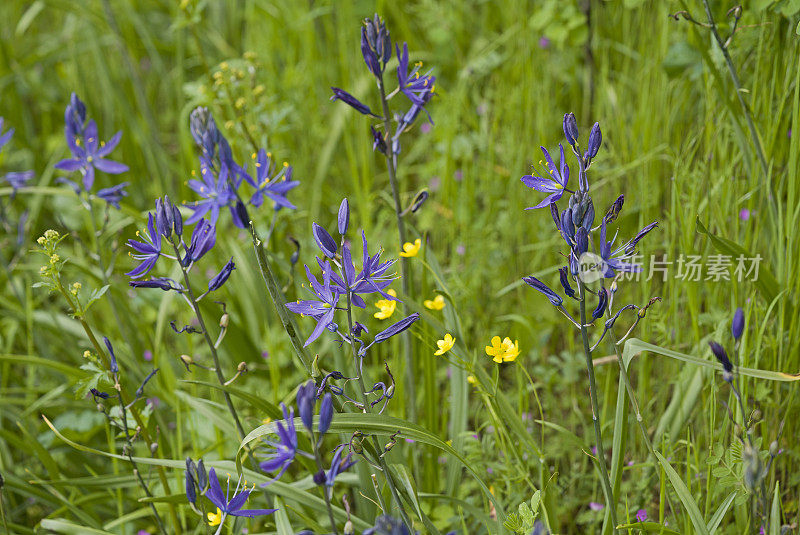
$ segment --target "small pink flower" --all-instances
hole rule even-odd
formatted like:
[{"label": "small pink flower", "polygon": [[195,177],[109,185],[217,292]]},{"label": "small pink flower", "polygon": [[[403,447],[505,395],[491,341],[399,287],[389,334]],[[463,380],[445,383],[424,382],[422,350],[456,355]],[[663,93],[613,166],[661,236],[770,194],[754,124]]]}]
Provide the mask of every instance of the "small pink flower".
[{"label": "small pink flower", "polygon": [[740,211],[739,216],[741,220],[745,221],[749,220],[750,216],[750,212],[748,208],[744,208]]},{"label": "small pink flower", "polygon": [[430,132],[432,128],[430,123],[426,122],[425,122],[421,125],[420,129],[421,133],[426,134]]},{"label": "small pink flower", "polygon": [[550,40],[546,37],[544,36],[539,39],[539,44],[540,48],[545,49],[549,48],[550,44]]},{"label": "small pink flower", "polygon": [[644,522],[647,518],[647,513],[645,509],[639,509],[636,514],[636,517],[639,522]]},{"label": "small pink flower", "polygon": [[463,179],[463,173],[461,169],[459,169],[454,172],[454,179],[457,181],[462,181]]},{"label": "small pink flower", "polygon": [[153,357],[153,355],[152,351],[148,350],[145,350],[143,354],[143,357],[145,361],[152,361]]},{"label": "small pink flower", "polygon": [[600,510],[604,509],[604,504],[599,503],[595,502],[590,502],[589,504],[589,508],[593,511],[600,511]]}]

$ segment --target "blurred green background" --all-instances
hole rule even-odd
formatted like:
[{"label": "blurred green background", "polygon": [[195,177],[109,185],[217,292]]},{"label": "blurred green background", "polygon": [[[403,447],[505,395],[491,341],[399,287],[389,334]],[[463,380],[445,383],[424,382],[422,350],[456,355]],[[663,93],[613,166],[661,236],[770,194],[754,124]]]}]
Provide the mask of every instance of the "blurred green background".
[{"label": "blurred green background", "polygon": [[[79,233],[87,218],[69,189],[56,185],[53,164],[67,155],[63,134],[63,111],[73,90],[84,100],[104,139],[121,129],[124,137],[113,158],[129,165],[129,194],[122,211],[114,214],[110,247],[120,247],[110,290],[124,304],[128,327],[108,323],[110,309],[102,302],[92,313],[141,377],[149,369],[140,357],[148,349],[162,370],[156,381],[173,413],[162,417],[162,437],[172,420],[179,420],[178,436],[164,439],[165,456],[180,459],[191,453],[181,446],[191,436],[202,436],[206,452],[225,448],[183,412],[190,406],[170,394],[183,373],[176,356],[196,350],[190,338],[173,335],[167,322],[184,314],[175,298],[158,292],[129,294],[124,274],[132,266],[121,245],[140,227],[156,196],[194,200],[185,184],[199,164],[188,128],[189,113],[197,105],[209,105],[240,161],[250,157],[249,136],[292,166],[301,185],[288,196],[300,210],[281,212],[271,246],[290,298],[302,294],[288,260],[294,249],[289,236],[301,241],[300,262],[312,263],[311,221],[332,227],[341,197],[349,196],[356,226],[393,255],[398,248],[386,167],[372,151],[367,120],[329,98],[331,86],[342,87],[375,107],[375,91],[359,50],[359,21],[377,11],[385,18],[394,40],[408,42],[412,57],[434,70],[438,97],[429,105],[435,126],[418,125],[404,140],[399,172],[404,205],[425,187],[431,198],[411,219],[412,235],[426,236],[425,253],[436,257],[450,288],[467,343],[483,361],[483,347],[494,334],[520,339],[519,362],[535,377],[546,419],[587,437],[591,435],[582,358],[574,333],[520,278],[531,273],[555,285],[561,242],[546,211],[523,212],[541,199],[518,181],[540,157],[539,144],[554,150],[562,140],[561,117],[573,110],[583,137],[596,120],[602,124],[604,144],[589,177],[598,214],[622,192],[627,198],[620,222],[624,238],[656,218],[661,224],[643,243],[644,254],[709,256],[720,252],[696,227],[696,217],[712,232],[763,258],[760,269],[773,273],[778,285],[769,292],[749,281],[682,281],[675,276],[624,286],[617,299],[643,304],[652,296],[662,297],[636,335],[647,341],[710,359],[706,337],[724,338],[733,308],[743,305],[749,317],[741,364],[771,370],[800,372],[800,327],[796,311],[800,266],[798,151],[800,57],[797,1],[747,3],[730,51],[769,166],[764,174],[724,59],[706,29],[667,16],[683,8],[705,21],[701,2],[593,1],[487,1],[329,2],[245,0],[226,2],[12,0],[0,3],[0,114],[17,133],[0,158],[0,171],[34,169],[36,189],[3,199],[12,215],[30,209],[24,244],[17,246],[10,232],[3,240],[0,344],[6,357],[0,367],[0,464],[14,521],[26,526],[62,507],[56,494],[73,501],[75,489],[29,484],[43,475],[43,464],[20,447],[19,430],[74,465],[64,469],[71,477],[86,476],[100,467],[54,440],[38,416],[42,412],[78,437],[104,446],[103,423],[85,400],[74,400],[58,372],[9,358],[26,354],[78,366],[86,342],[57,299],[33,288],[42,259],[27,252],[48,227],[75,234],[68,242],[71,277],[92,288],[102,284]],[[634,364],[635,383],[648,424],[710,515],[736,485],[735,479],[716,484],[705,459],[714,444],[730,442],[718,382],[711,373],[657,356],[644,356]],[[229,369],[244,359],[253,370],[240,384],[272,402],[284,400],[301,378],[262,284],[247,237],[226,220],[211,267],[234,255],[237,265],[226,299],[233,326],[222,349]],[[602,499],[586,457],[555,434],[544,443],[548,466],[560,473],[562,533],[598,518],[585,505]],[[767,444],[776,437],[780,421],[798,409],[792,386],[744,380],[744,393],[764,418],[757,428]],[[796,418],[787,420],[783,450],[768,484],[780,478],[787,524],[800,504]],[[527,497],[484,444],[472,445],[471,458],[512,508]],[[658,507],[658,491],[632,474],[624,483],[632,507]],[[422,388],[416,402],[422,423],[449,439],[446,418],[436,417],[441,399],[426,399]],[[519,371],[502,370],[509,398],[525,412],[532,404]],[[413,365],[426,382],[446,386],[445,368],[422,353]],[[605,407],[614,407],[617,366],[602,366],[598,373]],[[472,399],[468,428],[482,431],[487,417]],[[645,451],[631,425],[628,459],[641,462]],[[723,32],[729,30],[728,2],[711,3]],[[419,277],[418,299],[431,298],[436,282]],[[262,229],[270,225],[271,211],[250,214]],[[313,348],[322,355],[337,350],[330,340]],[[245,427],[258,426],[263,415],[251,413]],[[395,401],[393,412],[403,416],[408,401]],[[419,485],[438,493],[436,477]],[[100,188],[117,180],[100,173]],[[433,332],[416,347],[433,346]],[[724,533],[741,533],[733,519]],[[446,506],[435,518],[456,514]]]}]

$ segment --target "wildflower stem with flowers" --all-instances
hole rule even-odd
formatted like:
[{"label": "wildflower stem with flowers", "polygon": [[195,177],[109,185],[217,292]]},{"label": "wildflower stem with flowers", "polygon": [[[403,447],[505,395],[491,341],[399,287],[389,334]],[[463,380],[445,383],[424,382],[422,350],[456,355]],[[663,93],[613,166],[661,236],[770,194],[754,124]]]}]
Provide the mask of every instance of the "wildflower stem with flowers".
[{"label": "wildflower stem with flowers", "polygon": [[[409,71],[408,43],[403,44],[402,50],[397,42],[394,47],[398,58],[397,77],[398,86],[391,94],[387,93],[384,74],[386,66],[392,55],[392,46],[390,34],[383,20],[376,14],[371,18],[364,19],[361,31],[361,52],[366,65],[376,81],[380,101],[382,116],[377,115],[367,106],[345,91],[334,87],[332,100],[341,100],[363,115],[374,117],[380,120],[383,133],[372,125],[373,149],[383,153],[386,163],[394,206],[400,247],[406,244],[406,225],[403,217],[409,212],[403,209],[399,188],[398,173],[398,156],[400,152],[400,138],[409,128],[423,110],[430,121],[430,115],[425,107],[435,94],[435,78],[429,72],[423,75],[419,72],[422,63],[417,64]],[[406,367],[407,411],[411,420],[416,421],[415,357],[408,332],[401,335]],[[403,295],[409,295],[412,284],[408,255],[401,254],[401,284]],[[388,100],[398,93],[405,95],[411,103],[411,107],[403,114],[393,114]],[[393,118],[397,124],[393,134],[392,125]]]},{"label": "wildflower stem with flowers", "polygon": [[[652,299],[645,308],[627,304],[613,314],[614,297],[618,288],[617,273],[632,273],[641,271],[641,266],[628,261],[635,256],[637,243],[657,225],[657,221],[647,225],[631,239],[614,248],[615,237],[606,241],[607,226],[616,219],[625,199],[621,195],[611,206],[603,217],[599,225],[595,226],[595,207],[589,192],[587,173],[602,144],[602,135],[599,123],[595,123],[589,134],[586,151],[582,154],[579,146],[577,122],[572,112],[564,115],[562,127],[565,137],[578,162],[578,187],[575,191],[568,189],[569,171],[563,146],[559,145],[561,162],[558,170],[546,149],[541,147],[547,162],[543,176],[525,175],[520,180],[530,189],[549,194],[545,199],[529,209],[549,207],[556,228],[569,247],[566,265],[559,270],[560,282],[566,297],[578,301],[580,323],[576,322],[564,306],[564,298],[534,276],[523,277],[524,282],[541,293],[580,331],[589,379],[590,400],[597,453],[597,466],[606,503],[607,519],[604,527],[616,532],[616,502],[606,466],[592,353],[625,310],[637,310],[637,316],[623,339],[633,330],[657,298]],[[650,452],[654,452],[650,443],[619,351],[619,339],[614,342],[625,385],[637,414],[637,418]],[[604,315],[608,315],[600,335],[594,344],[589,343],[589,328]],[[571,193],[566,210],[559,211],[556,203],[562,198],[565,192]],[[597,304],[589,317],[587,307],[589,295],[597,295]],[[600,229],[599,244],[592,237],[592,232]],[[599,281],[599,289],[593,290],[588,286]],[[607,289],[605,279],[615,279]],[[571,285],[577,285],[577,292]]]}]

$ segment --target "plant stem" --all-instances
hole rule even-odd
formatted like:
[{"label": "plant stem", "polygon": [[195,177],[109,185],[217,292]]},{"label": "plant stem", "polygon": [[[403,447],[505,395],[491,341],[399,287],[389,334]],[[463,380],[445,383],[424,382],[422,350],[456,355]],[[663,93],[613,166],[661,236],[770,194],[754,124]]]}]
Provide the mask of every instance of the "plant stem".
[{"label": "plant stem", "polygon": [[[115,387],[120,408],[120,418],[126,442],[123,448],[123,452],[127,457],[133,468],[134,473],[136,476],[139,484],[145,493],[147,497],[153,497],[146,483],[142,477],[137,464],[131,455],[132,443],[129,430],[127,423],[127,412],[118,381]],[[157,522],[161,533],[166,533],[163,522],[153,502],[150,502],[149,504]]]},{"label": "plant stem", "polygon": [[[395,155],[393,149],[393,144],[389,138],[386,148],[385,158],[395,209],[399,239],[399,249],[407,241],[397,180],[395,164]],[[415,369],[412,351],[410,334],[406,332],[401,333],[406,367],[406,387],[408,394],[408,416],[411,421],[416,421],[416,402],[414,373]],[[387,138],[391,137],[390,111],[384,85],[382,72],[378,82],[382,108],[384,131]],[[407,258],[401,257],[401,282],[403,294],[408,297],[410,285],[410,272]]]},{"label": "plant stem", "polygon": [[759,136],[747,105],[742,95],[742,87],[735,67],[729,53],[727,45],[720,35],[714,19],[711,10],[708,0],[702,0],[708,20],[710,29],[722,53],[725,60],[733,83],[736,90],[736,94],[743,111],[753,142],[757,156],[761,165],[765,181],[768,174],[768,165],[763,150]]},{"label": "plant stem", "polygon": [[[333,535],[338,535],[337,529],[328,491],[328,487],[323,483],[322,488],[324,498]],[[319,446],[315,434],[311,429],[311,439],[314,455],[318,470],[322,473],[324,470],[321,455],[319,451]]]},{"label": "plant stem", "polygon": [[[202,313],[191,288],[187,270],[183,263],[179,261],[184,280],[186,290],[189,300],[199,324],[202,333],[211,353],[214,363],[216,375],[220,385],[224,387],[226,381],[221,369],[221,366],[215,345],[209,334],[204,321]],[[246,435],[243,428],[230,396],[228,392],[223,389],[222,392],[229,410],[241,439],[243,439]],[[177,244],[174,239],[170,239],[177,258],[180,259],[180,252]]]},{"label": "plant stem", "polygon": [[[395,486],[388,466],[381,454],[382,450],[376,436],[371,436],[377,459],[391,492],[393,498],[397,505],[404,523],[409,530],[409,533],[414,533],[413,525],[408,516],[400,499],[399,494]],[[363,363],[361,362],[352,339],[353,328],[351,291],[348,287],[347,294],[347,307],[348,329],[353,357],[357,368],[357,375],[361,398],[364,409],[367,413],[371,412],[371,406],[368,399],[362,372]],[[380,492],[376,492],[378,498],[386,513],[385,505]]]},{"label": "plant stem", "polygon": [[613,533],[617,532],[617,521],[614,498],[606,465],[599,414],[594,368],[586,324],[586,288],[579,279],[577,283],[580,295],[580,301],[581,333],[589,378],[589,385],[592,414],[592,419],[594,427],[598,462],[602,485],[605,496],[606,502],[613,526]]}]

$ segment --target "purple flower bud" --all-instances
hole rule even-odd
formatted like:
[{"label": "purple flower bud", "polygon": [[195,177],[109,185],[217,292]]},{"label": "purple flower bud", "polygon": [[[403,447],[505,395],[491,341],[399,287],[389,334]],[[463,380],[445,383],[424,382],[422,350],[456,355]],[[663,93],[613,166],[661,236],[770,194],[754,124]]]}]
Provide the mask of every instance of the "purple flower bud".
[{"label": "purple flower bud", "polygon": [[[382,72],[377,52],[375,49],[370,46],[370,41],[368,38],[368,27],[362,27],[361,34],[361,49],[362,55],[367,66],[371,73],[376,77],[380,77]],[[369,33],[372,34],[375,32],[370,31]],[[373,38],[374,43],[374,35],[371,35]]]},{"label": "purple flower bud", "polygon": [[341,203],[339,208],[338,215],[338,228],[340,235],[344,236],[347,232],[349,226],[350,212],[349,202],[348,202],[347,198],[344,198]]},{"label": "purple flower bud", "polygon": [[374,126],[370,126],[373,139],[373,151],[378,150],[381,154],[386,154],[387,147],[386,142],[383,135],[380,130],[376,129]]},{"label": "purple flower bud", "polygon": [[186,262],[193,262],[198,260],[214,247],[216,238],[216,230],[214,225],[205,219],[201,219],[196,226],[193,232],[189,248],[188,247]]},{"label": "purple flower bud", "polygon": [[560,218],[557,206],[555,202],[551,202],[550,205],[551,215],[554,221],[556,227],[560,232],[561,226]]},{"label": "purple flower bud", "polygon": [[332,402],[332,397],[330,393],[326,393],[321,403],[319,415],[319,432],[321,436],[326,433],[330,427],[334,412]]},{"label": "purple flower bud", "polygon": [[565,136],[567,140],[570,145],[575,145],[576,142],[579,135],[578,130],[576,119],[573,113],[571,112],[564,115],[563,122],[563,129]]},{"label": "purple flower bud", "polygon": [[235,265],[231,256],[231,259],[223,267],[221,271],[210,280],[208,284],[208,288],[209,292],[214,291],[222,287],[228,279],[230,275],[235,268]]},{"label": "purple flower bud", "polygon": [[744,314],[742,308],[738,307],[735,312],[733,318],[731,326],[731,331],[733,336],[735,340],[739,340],[743,334],[744,326]]},{"label": "purple flower bud", "polygon": [[95,388],[91,388],[90,391],[93,397],[104,399],[108,399],[110,397],[108,393],[102,392]]},{"label": "purple flower bud", "polygon": [[575,297],[575,293],[569,282],[569,278],[567,272],[567,267],[563,267],[559,269],[560,281],[566,295],[570,297]]},{"label": "purple flower bud", "polygon": [[337,251],[337,245],[335,241],[326,230],[315,222],[312,222],[312,234],[316,243],[320,249],[327,257],[334,258]]},{"label": "purple flower bud", "polygon": [[523,277],[523,281],[547,297],[550,302],[555,306],[560,306],[563,301],[561,297],[539,280],[533,276]]},{"label": "purple flower bud", "polygon": [[185,472],[185,489],[187,500],[193,505],[196,501],[196,492],[194,479],[191,472],[188,467],[188,464],[191,459],[187,459],[187,469]]},{"label": "purple flower bud", "polygon": [[639,241],[647,234],[653,229],[658,226],[658,222],[654,221],[646,226],[641,230],[637,234],[625,247],[625,253],[629,255],[635,253],[635,248]]},{"label": "purple flower bud", "polygon": [[318,485],[323,485],[326,481],[326,475],[324,470],[322,469],[321,469],[313,475],[313,481]]},{"label": "purple flower bud", "polygon": [[621,194],[614,202],[610,207],[604,217],[607,223],[610,223],[616,220],[623,206],[624,202],[624,195]]},{"label": "purple flower bud", "polygon": [[730,375],[733,371],[733,366],[725,350],[721,345],[714,341],[710,341],[709,344],[713,354],[722,365],[725,371]]},{"label": "purple flower bud", "polygon": [[299,387],[296,399],[298,410],[302,423],[309,431],[313,431],[313,418],[316,401],[315,390],[315,383],[311,380]]},{"label": "purple flower bud", "polygon": [[171,222],[172,214],[171,206],[167,208],[160,198],[155,200],[155,217],[156,229],[163,237],[168,238],[171,236],[172,230],[172,226]]},{"label": "purple flower bud", "polygon": [[110,371],[114,374],[119,372],[118,366],[113,347],[110,341],[107,337],[104,337],[104,342],[107,348],[109,353],[110,365]]},{"label": "purple flower bud", "polygon": [[204,491],[208,485],[208,475],[202,459],[200,459],[197,464],[197,482],[200,489]]},{"label": "purple flower bud", "polygon": [[597,307],[592,313],[591,322],[602,316],[605,311],[608,301],[608,293],[605,288],[601,288],[598,292],[599,301]]},{"label": "purple flower bud", "polygon": [[129,286],[136,288],[157,288],[164,291],[175,290],[180,292],[184,289],[180,285],[173,280],[165,277],[156,277],[146,280],[134,280],[129,282]]},{"label": "purple flower bud", "polygon": [[599,123],[596,122],[593,126],[590,132],[587,149],[585,156],[585,159],[588,161],[596,157],[602,142],[602,135]]},{"label": "purple flower bud", "polygon": [[182,216],[179,209],[176,205],[172,205],[173,217],[173,225],[175,233],[178,237],[182,236],[183,230],[183,221]]},{"label": "purple flower bud", "polygon": [[414,313],[409,316],[397,322],[375,336],[373,343],[380,343],[409,328],[414,322],[418,320],[420,316],[419,313]]},{"label": "purple flower bud", "polygon": [[352,95],[340,88],[332,87],[331,88],[334,93],[330,100],[333,101],[340,100],[353,108],[357,111],[365,115],[369,115],[377,117],[371,110],[369,107],[362,103]]},{"label": "purple flower bud", "polygon": [[576,235],[576,244],[574,250],[576,255],[579,256],[587,252],[588,250],[588,233],[586,228],[582,227],[577,230]]}]

